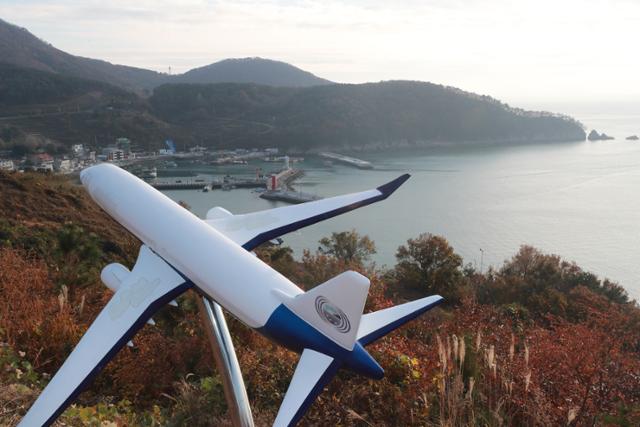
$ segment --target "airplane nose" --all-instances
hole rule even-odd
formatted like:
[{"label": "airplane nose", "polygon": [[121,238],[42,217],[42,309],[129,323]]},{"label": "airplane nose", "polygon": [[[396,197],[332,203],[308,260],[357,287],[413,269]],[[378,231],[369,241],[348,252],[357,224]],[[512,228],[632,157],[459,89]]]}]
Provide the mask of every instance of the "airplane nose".
[{"label": "airplane nose", "polygon": [[80,172],[80,181],[81,181],[83,185],[85,185],[85,181],[87,174],[86,169],[85,169]]},{"label": "airplane nose", "polygon": [[80,173],[80,180],[84,187],[85,185],[85,188],[88,184],[88,183],[90,180],[91,170],[90,172],[91,167],[83,169]]}]

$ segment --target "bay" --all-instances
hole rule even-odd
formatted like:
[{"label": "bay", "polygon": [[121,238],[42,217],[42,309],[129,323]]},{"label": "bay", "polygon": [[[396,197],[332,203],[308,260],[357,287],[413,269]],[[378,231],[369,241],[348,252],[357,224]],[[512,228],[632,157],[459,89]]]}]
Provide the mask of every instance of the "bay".
[{"label": "bay", "polygon": [[[606,277],[623,285],[633,298],[640,299],[640,198],[640,141],[624,141],[634,122],[640,127],[640,117],[598,117],[590,119],[618,139],[610,141],[503,146],[491,146],[366,153],[357,156],[375,164],[375,170],[361,170],[339,165],[328,167],[318,158],[309,158],[297,165],[307,173],[296,186],[299,190],[325,197],[374,188],[404,173],[410,173],[412,178],[387,200],[301,230],[283,238],[299,257],[303,249],[316,250],[319,239],[333,232],[353,229],[374,239],[378,251],[373,260],[380,265],[393,266],[397,248],[408,239],[425,232],[443,235],[467,262],[486,271],[489,266],[498,267],[517,252],[521,245],[531,245],[545,252],[559,255],[602,277]],[[197,215],[204,216],[209,208],[221,205],[235,214],[271,208],[284,204],[262,200],[252,190],[212,191],[181,190],[164,192],[172,199],[186,201]],[[269,171],[274,165],[260,162],[243,166],[197,168],[202,175],[220,177],[227,173],[252,176],[257,166]]]}]

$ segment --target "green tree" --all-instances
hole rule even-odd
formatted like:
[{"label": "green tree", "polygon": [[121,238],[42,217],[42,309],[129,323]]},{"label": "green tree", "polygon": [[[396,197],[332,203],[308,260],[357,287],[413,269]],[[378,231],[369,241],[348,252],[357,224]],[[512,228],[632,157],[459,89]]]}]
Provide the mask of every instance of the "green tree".
[{"label": "green tree", "polygon": [[462,258],[456,254],[445,238],[428,233],[424,233],[414,239],[409,239],[405,245],[399,247],[396,254],[397,263],[393,272],[398,285],[402,289],[423,294],[440,294],[450,302],[460,301],[464,278],[462,268]]},{"label": "green tree", "polygon": [[324,237],[319,242],[321,246],[317,250],[323,254],[329,255],[346,262],[351,262],[360,264],[370,259],[371,255],[375,254],[376,250],[374,242],[367,236],[361,236],[354,230],[351,231],[337,232],[332,233],[331,237]]}]

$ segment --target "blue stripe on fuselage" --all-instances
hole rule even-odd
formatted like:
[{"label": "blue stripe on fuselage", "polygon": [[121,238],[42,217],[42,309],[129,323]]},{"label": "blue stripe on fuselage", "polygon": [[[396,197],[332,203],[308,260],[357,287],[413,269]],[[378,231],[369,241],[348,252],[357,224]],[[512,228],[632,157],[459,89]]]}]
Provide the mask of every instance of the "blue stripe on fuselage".
[{"label": "blue stripe on fuselage", "polygon": [[350,370],[373,379],[381,379],[384,375],[384,370],[363,347],[360,342],[356,342],[351,352],[337,344],[303,320],[281,303],[273,312],[264,326],[256,330],[260,333],[295,352],[300,353],[306,348],[325,354],[339,361]]}]

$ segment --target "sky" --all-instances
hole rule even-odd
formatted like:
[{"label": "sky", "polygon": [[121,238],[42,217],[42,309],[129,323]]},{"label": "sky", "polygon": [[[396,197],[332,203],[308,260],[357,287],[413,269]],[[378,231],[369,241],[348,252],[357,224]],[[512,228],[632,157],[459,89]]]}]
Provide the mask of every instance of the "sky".
[{"label": "sky", "polygon": [[429,81],[493,96],[507,102],[528,107],[543,107],[559,103],[597,103],[602,102],[640,104],[640,0],[510,0],[351,0],[210,0],[59,0],[0,0],[0,18],[28,29],[38,37],[69,53],[165,72],[179,73],[226,58],[257,56],[285,61],[325,78],[338,82],[351,83],[398,79]]}]

